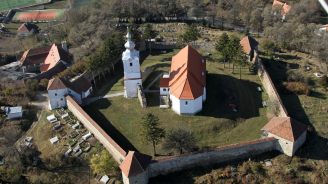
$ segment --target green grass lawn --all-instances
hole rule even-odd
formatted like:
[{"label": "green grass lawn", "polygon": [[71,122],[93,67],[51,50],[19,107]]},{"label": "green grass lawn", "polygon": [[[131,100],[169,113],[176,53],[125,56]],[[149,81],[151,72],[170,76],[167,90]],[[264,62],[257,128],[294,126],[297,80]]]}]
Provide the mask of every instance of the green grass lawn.
[{"label": "green grass lawn", "polygon": [[[222,64],[211,62],[207,62],[208,73],[207,88],[208,99],[204,104],[204,110],[195,116],[180,116],[176,114],[170,109],[160,109],[154,101],[158,100],[158,94],[152,94],[148,99],[151,106],[145,109],[141,109],[138,99],[126,99],[122,97],[118,97],[100,100],[86,107],[87,112],[115,139],[120,143],[132,145],[125,146],[129,149],[134,148],[144,153],[152,154],[152,146],[148,143],[144,143],[140,134],[141,125],[140,122],[142,117],[148,113],[152,113],[159,117],[161,125],[166,130],[181,128],[192,131],[196,137],[200,148],[214,147],[237,142],[255,139],[260,137],[260,130],[267,121],[266,114],[266,109],[261,107],[262,100],[267,100],[266,94],[262,94],[257,91],[255,87],[260,86],[260,81],[257,75],[250,75],[245,67],[243,70],[242,80],[239,80],[239,73],[231,74],[230,70],[224,69]],[[156,66],[164,64],[158,58],[154,59],[146,58],[142,65],[142,68],[150,66],[161,68]],[[238,105],[238,113],[234,112],[227,106],[230,102]],[[167,154],[159,144],[158,149],[158,154]],[[167,55],[161,58],[171,57]],[[151,58],[160,56],[149,56]]]},{"label": "green grass lawn", "polygon": [[1,0],[0,3],[0,11],[7,10],[14,8],[27,6],[32,5],[44,3],[48,2],[48,0]]}]

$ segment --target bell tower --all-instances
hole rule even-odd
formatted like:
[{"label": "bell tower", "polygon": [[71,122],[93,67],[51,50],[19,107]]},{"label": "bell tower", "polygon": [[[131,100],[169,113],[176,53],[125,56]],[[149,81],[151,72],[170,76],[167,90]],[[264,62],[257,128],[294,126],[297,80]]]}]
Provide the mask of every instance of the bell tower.
[{"label": "bell tower", "polygon": [[123,53],[122,58],[124,70],[124,97],[128,98],[132,98],[137,97],[138,91],[138,86],[143,84],[142,83],[141,72],[140,68],[139,57],[139,51],[135,50],[135,45],[133,41],[131,40],[132,36],[128,27],[127,36],[126,34],[127,41],[124,45],[126,49]]}]

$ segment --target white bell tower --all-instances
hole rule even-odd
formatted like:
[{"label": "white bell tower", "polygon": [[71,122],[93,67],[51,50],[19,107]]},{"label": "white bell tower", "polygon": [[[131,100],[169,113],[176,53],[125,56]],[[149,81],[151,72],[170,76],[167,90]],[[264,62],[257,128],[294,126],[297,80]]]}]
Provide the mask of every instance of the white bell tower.
[{"label": "white bell tower", "polygon": [[135,45],[133,41],[131,39],[131,34],[128,27],[128,32],[126,36],[127,40],[127,41],[124,45],[126,49],[123,53],[122,58],[124,70],[124,96],[127,98],[132,98],[137,97],[138,89],[138,85],[142,85],[142,81],[141,74],[139,59],[139,51],[138,51],[134,49]]}]

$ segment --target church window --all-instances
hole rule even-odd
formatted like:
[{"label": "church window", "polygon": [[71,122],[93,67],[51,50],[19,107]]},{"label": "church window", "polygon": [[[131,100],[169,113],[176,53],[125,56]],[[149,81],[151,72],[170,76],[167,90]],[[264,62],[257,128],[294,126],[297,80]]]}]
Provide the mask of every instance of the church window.
[{"label": "church window", "polygon": [[57,93],[55,93],[55,96],[57,96]]},{"label": "church window", "polygon": [[188,101],[185,101],[185,105],[188,105]]},{"label": "church window", "polygon": [[131,68],[133,65],[131,62],[130,64]]},{"label": "church window", "polygon": [[164,88],[163,91],[166,91],[166,88]]},{"label": "church window", "polygon": [[63,101],[63,98],[59,99],[62,101]]}]

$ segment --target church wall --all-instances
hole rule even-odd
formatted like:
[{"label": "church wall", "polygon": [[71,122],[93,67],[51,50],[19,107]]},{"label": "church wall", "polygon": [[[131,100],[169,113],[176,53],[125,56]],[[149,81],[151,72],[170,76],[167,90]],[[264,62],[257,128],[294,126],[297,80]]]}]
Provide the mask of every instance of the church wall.
[{"label": "church wall", "polygon": [[67,106],[68,108],[75,116],[95,137],[108,151],[119,164],[124,160],[126,155],[126,151],[121,148],[101,127],[80,107],[72,97],[68,96],[66,98],[67,102]]},{"label": "church wall", "polygon": [[223,163],[241,159],[246,159],[266,152],[275,150],[276,139],[272,138],[263,138],[265,139],[260,139],[243,143],[236,144],[232,145],[224,146],[211,151],[186,155],[170,158],[164,160],[160,160],[149,165],[149,173],[150,177],[154,177],[183,170],[201,166],[207,166],[207,165]]},{"label": "church wall", "polygon": [[174,111],[179,114],[184,114],[188,115],[188,114],[192,115],[197,113],[198,112],[202,110],[203,100],[203,96],[201,96],[194,100],[181,100],[172,95],[171,94],[172,107],[173,111]]}]

